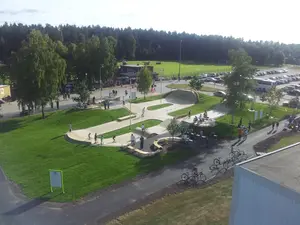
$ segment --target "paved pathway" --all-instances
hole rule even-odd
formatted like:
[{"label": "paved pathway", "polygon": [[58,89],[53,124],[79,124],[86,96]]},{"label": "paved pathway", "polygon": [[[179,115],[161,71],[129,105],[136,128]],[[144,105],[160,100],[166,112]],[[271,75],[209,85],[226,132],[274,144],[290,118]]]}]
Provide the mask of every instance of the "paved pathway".
[{"label": "paved pathway", "polygon": [[[29,202],[23,201],[13,195],[5,178],[0,173],[0,224],[11,225],[31,225],[35,224],[52,225],[72,225],[95,224],[96,221],[104,218],[110,214],[122,209],[137,201],[174,183],[180,180],[180,176],[184,170],[188,168],[193,163],[209,177],[211,174],[208,168],[212,163],[215,157],[227,157],[230,151],[230,146],[234,141],[220,145],[214,149],[213,154],[209,154],[203,153],[183,163],[167,167],[153,174],[148,175],[144,178],[109,191],[105,191],[98,197],[83,204],[59,209],[50,209],[43,206],[41,201],[34,200]],[[253,145],[269,136],[267,133],[270,129],[269,127],[250,134],[245,142],[238,147],[243,150],[248,154],[254,155]],[[279,130],[282,130],[284,122],[280,122]]]}]

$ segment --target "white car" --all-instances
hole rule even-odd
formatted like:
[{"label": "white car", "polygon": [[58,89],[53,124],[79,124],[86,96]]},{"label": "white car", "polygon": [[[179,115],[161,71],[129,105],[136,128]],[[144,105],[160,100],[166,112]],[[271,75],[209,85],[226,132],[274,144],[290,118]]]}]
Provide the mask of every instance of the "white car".
[{"label": "white car", "polygon": [[254,99],[254,97],[250,95],[246,94],[243,94],[243,95],[247,101],[253,101]]}]

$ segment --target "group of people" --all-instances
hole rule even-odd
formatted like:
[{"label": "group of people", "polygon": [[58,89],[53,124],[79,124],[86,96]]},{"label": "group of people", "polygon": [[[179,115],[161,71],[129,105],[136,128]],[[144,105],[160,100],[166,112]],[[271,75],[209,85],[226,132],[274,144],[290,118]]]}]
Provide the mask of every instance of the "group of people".
[{"label": "group of people", "polygon": [[[102,135],[104,134],[100,135],[100,142],[101,140],[100,144],[103,145],[104,144],[103,139],[104,141],[104,135]],[[94,135],[94,139],[95,143],[94,141],[95,145],[97,142],[98,136],[96,132]],[[91,140],[91,135],[93,134],[89,133],[88,136],[88,140]]]},{"label": "group of people", "polygon": [[[202,117],[202,114],[199,115],[199,117],[195,116],[193,122],[195,123],[199,123],[203,122],[208,119],[207,111],[205,110]],[[191,114],[191,111],[189,111],[189,118]]]},{"label": "group of people", "polygon": [[[136,138],[133,133],[132,135],[131,133],[131,140],[130,138],[131,146],[133,146],[134,147],[136,143]],[[144,145],[144,139],[143,135],[141,136],[140,137],[140,149],[143,149]]]}]

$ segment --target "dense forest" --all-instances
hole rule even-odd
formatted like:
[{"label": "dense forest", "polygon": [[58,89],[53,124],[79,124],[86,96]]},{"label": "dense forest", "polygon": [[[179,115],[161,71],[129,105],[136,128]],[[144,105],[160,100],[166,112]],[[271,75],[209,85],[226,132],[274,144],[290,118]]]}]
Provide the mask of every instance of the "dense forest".
[{"label": "dense forest", "polygon": [[300,45],[279,43],[264,41],[245,41],[242,39],[238,39],[231,37],[225,37],[213,35],[201,35],[182,33],[158,31],[153,30],[133,29],[129,28],[125,29],[112,28],[96,26],[79,27],[71,25],[64,25],[57,27],[49,25],[44,26],[38,25],[8,24],[6,23],[0,27],[0,61],[7,63],[11,57],[11,53],[19,50],[22,42],[34,28],[41,31],[44,34],[48,34],[53,41],[61,41],[64,45],[68,47],[73,44],[77,45],[94,36],[101,38],[109,37],[111,40],[115,40],[114,51],[115,56],[117,60],[125,59],[129,60],[133,59],[140,60],[166,60],[173,61],[179,59],[180,43],[182,39],[182,60],[206,63],[222,64],[228,61],[228,50],[235,49],[241,48],[245,49],[252,58],[252,63],[258,65],[268,65],[273,64],[278,65],[283,63],[294,64],[300,64]]}]

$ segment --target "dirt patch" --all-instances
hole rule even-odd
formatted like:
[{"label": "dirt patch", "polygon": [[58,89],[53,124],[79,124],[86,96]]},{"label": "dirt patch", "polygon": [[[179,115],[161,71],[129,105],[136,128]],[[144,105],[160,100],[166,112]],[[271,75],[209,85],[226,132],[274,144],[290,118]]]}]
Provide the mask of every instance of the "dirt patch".
[{"label": "dirt patch", "polygon": [[281,131],[278,133],[260,142],[259,142],[253,146],[254,150],[257,152],[267,152],[270,148],[278,143],[282,138],[289,137],[297,135],[299,135],[299,133],[287,130],[288,131]]}]

